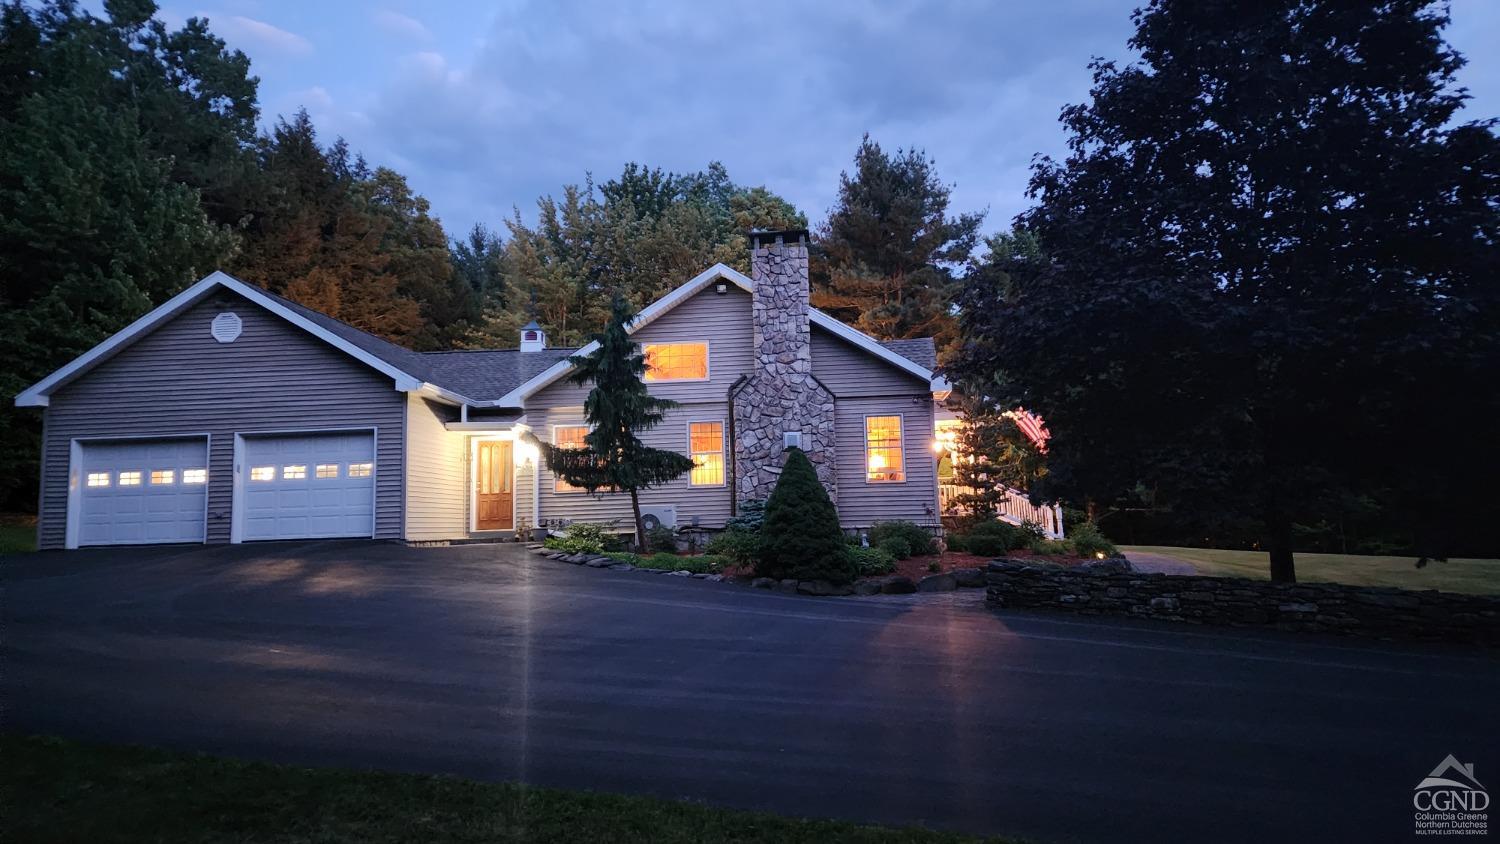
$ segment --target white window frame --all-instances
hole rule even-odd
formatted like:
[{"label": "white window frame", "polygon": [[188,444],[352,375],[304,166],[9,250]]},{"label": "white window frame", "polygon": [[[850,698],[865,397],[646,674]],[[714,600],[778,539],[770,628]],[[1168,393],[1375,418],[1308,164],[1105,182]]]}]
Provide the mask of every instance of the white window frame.
[{"label": "white window frame", "polygon": [[[187,485],[206,485],[208,482],[208,471],[206,467],[194,467],[182,470],[182,484]],[[201,473],[201,475],[197,480],[190,479],[190,473]]]},{"label": "white window frame", "polygon": [[[311,476],[314,479],[335,479],[339,477],[341,468],[341,464],[337,463],[333,464],[321,463],[313,465],[313,472]],[[323,474],[322,470],[329,467],[333,468],[331,474]]]},{"label": "white window frame", "polygon": [[[591,433],[592,429],[586,422],[580,421],[573,423],[556,423],[551,426],[551,444],[556,446],[558,442],[557,431],[561,428],[582,428],[587,432]],[[556,473],[549,470],[553,478],[553,495],[586,495],[590,494],[586,489],[578,488],[567,490],[559,490],[557,486],[559,479]]]},{"label": "white window frame", "polygon": [[691,460],[695,453],[692,448],[692,424],[716,423],[720,425],[720,444],[719,453],[721,460],[721,481],[717,483],[697,483],[692,480],[692,469],[688,474],[690,488],[709,489],[727,487],[728,468],[727,463],[727,436],[728,428],[727,421],[722,417],[715,418],[692,418],[687,420],[685,424],[687,455]]},{"label": "white window frame", "polygon": [[640,341],[641,351],[644,358],[647,346],[671,346],[682,345],[691,346],[702,345],[705,350],[705,375],[700,378],[663,378],[655,379],[649,378],[649,365],[647,372],[642,377],[642,381],[648,385],[657,384],[692,383],[706,382],[712,380],[712,343],[706,340],[678,340],[672,341],[663,340],[659,341]]},{"label": "white window frame", "polygon": [[[864,480],[867,485],[878,485],[876,486],[903,484],[907,483],[909,478],[906,468],[905,457],[907,450],[905,446],[904,413],[869,413],[864,415],[863,428],[864,448],[862,459]],[[870,444],[868,420],[872,418],[889,418],[894,417],[898,419],[898,439],[901,455],[900,468],[901,480],[871,480],[869,468]]]},{"label": "white window frame", "polygon": [[[111,472],[98,472],[86,473],[85,478],[86,479],[85,486],[91,488],[105,488],[113,486],[113,478]],[[95,478],[102,478],[102,483],[95,483]]]},{"label": "white window frame", "polygon": [[[154,469],[149,471],[149,485],[154,486],[160,486],[175,485],[177,480],[177,472],[173,469]],[[162,480],[157,480],[159,476]]]},{"label": "white window frame", "polygon": [[[250,471],[247,477],[252,482],[257,483],[275,481],[277,473],[277,467],[273,465],[269,466],[262,466],[250,467]],[[255,477],[255,472],[262,469],[268,470],[268,477]]]},{"label": "white window frame", "polygon": [[143,470],[122,470],[117,472],[116,485],[120,487],[135,486],[143,486],[145,474]]}]

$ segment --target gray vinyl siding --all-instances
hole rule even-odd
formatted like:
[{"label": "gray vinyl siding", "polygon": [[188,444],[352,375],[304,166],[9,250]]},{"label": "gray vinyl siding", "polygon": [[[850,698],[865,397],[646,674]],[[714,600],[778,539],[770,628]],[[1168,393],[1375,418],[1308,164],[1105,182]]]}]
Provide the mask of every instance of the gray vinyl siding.
[{"label": "gray vinyl siding", "polygon": [[[629,496],[625,494],[554,493],[555,476],[543,464],[539,469],[541,519],[545,524],[560,521],[580,521],[596,523],[618,520],[621,531],[629,530],[632,517]],[[640,497],[642,505],[675,504],[679,526],[691,525],[693,516],[698,516],[700,527],[722,528],[732,511],[730,486],[692,486],[688,473],[668,484],[642,491]],[[729,463],[728,402],[706,402],[683,405],[668,412],[662,424],[640,435],[647,445],[686,454],[688,450],[688,424],[692,421],[724,421],[726,468]],[[584,425],[581,407],[552,409],[528,412],[528,420],[539,439],[552,442],[554,425]]]},{"label": "gray vinyl siding", "polygon": [[[40,548],[62,548],[65,543],[70,441],[75,438],[208,434],[210,439],[207,542],[222,543],[230,539],[234,433],[323,430],[362,427],[376,428],[376,538],[401,538],[406,396],[394,390],[393,381],[233,293],[221,292],[171,320],[75,381],[55,391],[46,410],[39,526]],[[234,343],[220,344],[210,336],[209,322],[225,308],[232,308],[243,320],[242,334]]]},{"label": "gray vinyl siding", "polygon": [[413,541],[445,540],[465,537],[467,533],[467,436],[447,431],[443,425],[457,416],[455,409],[434,403],[413,394],[408,396],[405,528],[404,538]]},{"label": "gray vinyl siding", "polygon": [[[934,433],[934,408],[930,395],[914,395],[837,399],[835,409],[837,440],[836,466],[838,479],[838,508],[841,522],[845,528],[864,528],[878,521],[902,519],[933,526],[939,521],[937,513],[936,461],[931,446]],[[865,417],[897,414],[903,417],[902,440],[906,481],[898,483],[868,483],[865,479]]]},{"label": "gray vinyl siding", "polygon": [[[650,446],[688,453],[688,421],[725,421],[726,465],[729,435],[727,394],[734,382],[752,369],[751,296],[733,285],[722,295],[711,285],[633,335],[637,342],[707,342],[709,346],[709,377],[706,381],[649,383],[652,394],[681,402],[656,429],[642,433],[642,440]],[[596,497],[581,493],[555,493],[553,473],[539,466],[540,516],[543,522],[563,521],[603,522],[618,518],[623,531],[632,519],[628,494],[606,494]],[[702,527],[721,528],[731,513],[730,487],[693,487],[687,474],[669,484],[641,492],[642,505],[676,504],[679,524],[687,526],[696,515]],[[527,401],[527,420],[538,437],[550,443],[555,424],[583,424],[582,406],[591,386],[560,381],[542,390]]]},{"label": "gray vinyl siding", "polygon": [[[734,285],[728,285],[728,292],[718,295],[711,284],[632,336],[639,343],[662,342],[705,342],[709,344],[709,379],[705,381],[653,382],[648,385],[654,395],[686,403],[725,401],[729,389],[740,376],[751,371],[753,364],[751,312],[751,296]],[[532,408],[581,407],[592,385],[574,385],[564,379],[550,385],[527,399],[528,417]]]},{"label": "gray vinyl siding", "polygon": [[878,396],[909,392],[930,392],[930,383],[899,368],[862,349],[856,347],[817,327],[812,327],[811,342],[813,374],[837,397]]},{"label": "gray vinyl siding", "polygon": [[515,467],[515,474],[513,483],[515,496],[515,523],[517,530],[535,527],[535,518],[533,510],[533,487],[534,483],[533,474],[535,467],[534,461],[527,461]]}]

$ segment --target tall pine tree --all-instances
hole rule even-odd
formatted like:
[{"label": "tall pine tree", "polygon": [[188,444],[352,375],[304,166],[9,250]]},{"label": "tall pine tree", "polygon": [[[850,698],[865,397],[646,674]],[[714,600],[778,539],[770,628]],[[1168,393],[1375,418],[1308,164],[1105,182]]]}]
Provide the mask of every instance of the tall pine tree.
[{"label": "tall pine tree", "polygon": [[650,395],[642,378],[647,367],[638,345],[630,339],[627,328],[635,314],[620,294],[613,297],[609,324],[594,339],[600,344],[591,354],[569,358],[575,367],[568,380],[576,384],[594,384],[585,401],[584,414],[590,429],[582,449],[559,448],[544,442],[537,442],[549,469],[565,481],[593,493],[603,490],[626,492],[630,496],[638,548],[646,552],[646,536],[639,503],[639,491],[666,483],[693,469],[693,460],[679,453],[646,446],[636,434],[662,423],[666,411],[678,406],[676,402]]}]

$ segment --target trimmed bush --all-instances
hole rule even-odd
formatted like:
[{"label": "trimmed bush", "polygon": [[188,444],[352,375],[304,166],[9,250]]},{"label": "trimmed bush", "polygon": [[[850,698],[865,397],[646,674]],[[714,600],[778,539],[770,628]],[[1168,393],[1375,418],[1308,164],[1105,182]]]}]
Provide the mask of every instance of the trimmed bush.
[{"label": "trimmed bush", "polygon": [[994,557],[1001,557],[1013,548],[1006,538],[993,535],[976,535],[972,534],[966,537],[955,537],[962,539],[964,549],[969,553],[977,556]]},{"label": "trimmed bush", "polygon": [[948,551],[964,553],[968,551],[967,541],[967,537],[961,534],[951,533],[945,537],[945,543]]},{"label": "trimmed bush", "polygon": [[1100,554],[1107,556],[1118,556],[1118,549],[1107,539],[1093,522],[1082,522],[1069,531],[1070,535],[1068,540],[1073,546],[1078,556],[1083,557],[1094,557]]},{"label": "trimmed bush", "polygon": [[1032,532],[1026,528],[995,520],[987,520],[972,524],[967,533],[950,537],[948,541],[949,549],[957,551],[964,551],[979,556],[1000,556],[1011,550],[1026,547],[1032,539]]},{"label": "trimmed bush", "polygon": [[849,551],[854,563],[857,575],[861,577],[889,574],[896,569],[896,560],[889,553],[879,548],[855,547]]},{"label": "trimmed bush", "polygon": [[897,536],[891,536],[877,544],[871,546],[881,550],[896,560],[904,560],[913,556],[911,546],[904,538]]},{"label": "trimmed bush", "polygon": [[889,538],[898,537],[905,541],[910,550],[909,556],[923,556],[937,553],[936,542],[930,531],[910,521],[898,520],[874,523],[870,531],[870,545],[878,547]]},{"label": "trimmed bush", "polygon": [[726,528],[730,530],[742,529],[758,534],[763,525],[767,500],[763,499],[747,499],[739,502],[735,515],[729,518],[726,523]]},{"label": "trimmed bush", "polygon": [[836,511],[807,456],[801,449],[791,448],[785,452],[786,460],[776,486],[766,506],[762,534],[761,558],[755,573],[761,576],[847,583],[854,578],[854,566],[840,528]]},{"label": "trimmed bush", "polygon": [[1043,555],[1066,556],[1075,556],[1075,549],[1073,544],[1066,540],[1056,540],[1041,538],[1034,538],[1029,542],[1027,547],[1034,553]]},{"label": "trimmed bush", "polygon": [[555,550],[565,551],[569,553],[587,553],[598,554],[617,546],[618,540],[605,526],[586,523],[574,523],[566,527],[566,536],[548,536],[543,543],[544,547]]},{"label": "trimmed bush", "polygon": [[640,568],[651,568],[678,571],[686,570],[692,573],[705,573],[714,574],[722,572],[729,562],[726,558],[713,555],[682,556],[665,553],[644,556],[627,552],[609,552],[604,555],[619,562],[627,563]]},{"label": "trimmed bush", "polygon": [[676,532],[671,528],[664,525],[660,525],[646,531],[646,546],[651,552],[656,553],[676,554],[678,550],[676,539]]},{"label": "trimmed bush", "polygon": [[705,550],[710,554],[722,556],[735,565],[756,567],[761,555],[761,538],[758,532],[739,527],[732,527],[713,537],[707,544]]}]

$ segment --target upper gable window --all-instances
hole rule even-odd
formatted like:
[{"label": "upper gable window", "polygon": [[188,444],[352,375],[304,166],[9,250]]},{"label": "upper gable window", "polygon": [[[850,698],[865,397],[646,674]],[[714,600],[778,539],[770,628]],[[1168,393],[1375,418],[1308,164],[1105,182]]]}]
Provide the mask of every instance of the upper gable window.
[{"label": "upper gable window", "polygon": [[708,343],[648,343],[643,346],[647,367],[644,381],[706,380],[709,374]]}]

